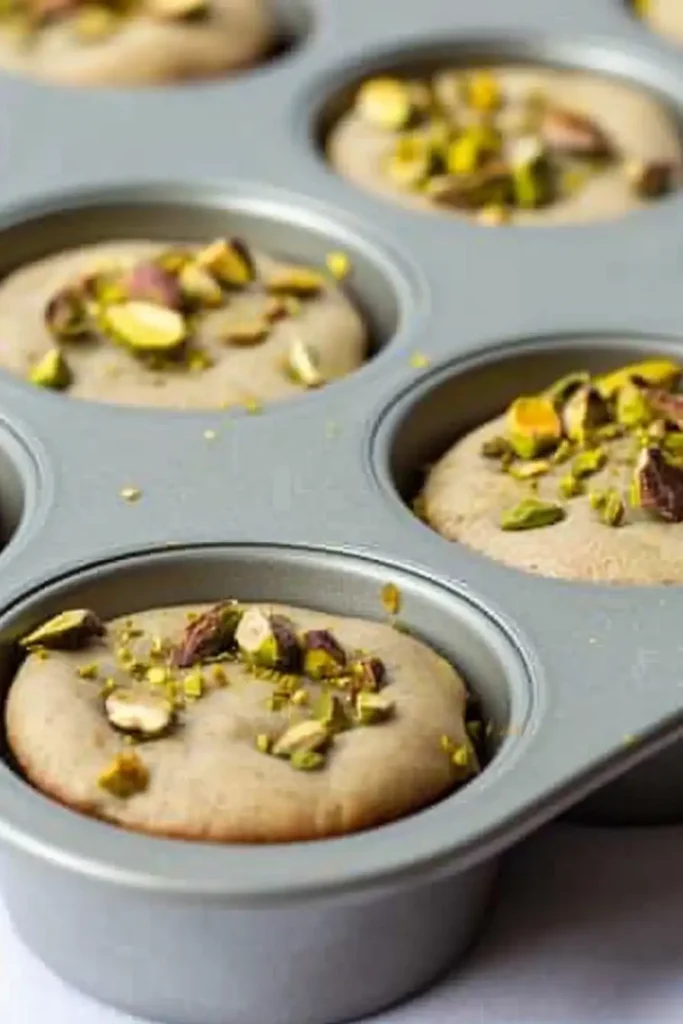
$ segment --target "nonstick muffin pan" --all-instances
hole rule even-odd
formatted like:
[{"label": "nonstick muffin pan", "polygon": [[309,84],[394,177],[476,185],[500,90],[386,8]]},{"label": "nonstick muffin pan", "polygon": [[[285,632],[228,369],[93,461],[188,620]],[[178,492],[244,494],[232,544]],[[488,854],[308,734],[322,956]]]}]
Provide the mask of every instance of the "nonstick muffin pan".
[{"label": "nonstick muffin pan", "polygon": [[281,847],[231,848],[158,840],[125,832],[65,810],[34,792],[14,771],[9,754],[0,774],[0,835],[7,862],[6,899],[20,934],[55,971],[93,996],[167,1024],[325,1024],[370,1013],[425,985],[465,949],[481,923],[499,853],[540,823],[575,805],[581,817],[616,822],[661,822],[683,818],[680,588],[585,585],[538,578],[501,566],[429,531],[408,508],[425,466],[468,428],[500,411],[518,392],[543,386],[570,368],[613,368],[645,353],[683,357],[680,281],[683,264],[683,194],[608,224],[556,229],[494,229],[405,210],[356,190],[333,173],[322,157],[321,134],[335,104],[360,76],[411,62],[538,61],[626,76],[677,110],[683,106],[683,52],[647,32],[618,0],[489,0],[453,6],[438,0],[321,0],[311,4],[306,32],[287,56],[237,79],[195,88],[129,92],[64,90],[3,78],[0,273],[65,247],[116,238],[203,239],[235,233],[273,253],[318,262],[331,250],[347,251],[353,268],[346,286],[368,316],[375,350],[366,366],[342,381],[251,415],[245,412],[167,413],[77,402],[4,375],[0,380],[1,662],[5,685],[12,678],[16,637],[67,605],[92,605],[104,618],[161,604],[236,598],[277,601],[381,618],[380,588],[390,580],[402,591],[402,623],[451,658],[480,699],[489,728],[492,760],[480,777],[446,801],[400,822],[347,838]]}]

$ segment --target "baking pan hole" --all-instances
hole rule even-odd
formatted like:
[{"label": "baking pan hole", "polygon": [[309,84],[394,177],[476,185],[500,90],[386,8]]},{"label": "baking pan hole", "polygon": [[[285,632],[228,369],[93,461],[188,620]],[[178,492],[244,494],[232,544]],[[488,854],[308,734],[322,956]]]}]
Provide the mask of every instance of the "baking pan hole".
[{"label": "baking pan hole", "polygon": [[[320,155],[348,182],[376,196],[422,213],[462,216],[488,226],[513,224],[521,226],[567,225],[615,219],[678,192],[683,178],[683,144],[679,106],[655,68],[597,45],[583,46],[542,39],[493,39],[449,43],[416,42],[414,46],[367,59],[362,66],[358,60],[338,74],[335,87],[313,117],[313,136]],[[381,95],[365,93],[364,116],[354,106],[360,85],[370,78],[390,78]],[[447,70],[487,72],[475,80],[461,75],[444,85],[443,75],[432,89],[432,74]],[[512,168],[535,162],[529,180]],[[402,92],[396,82],[412,81]]]},{"label": "baking pan hole", "polygon": [[[375,456],[379,474],[384,483],[407,504],[413,506],[421,490],[427,470],[461,438],[475,428],[501,415],[515,398],[538,393],[566,374],[584,370],[596,374],[645,359],[670,358],[680,363],[683,352],[681,341],[623,336],[573,337],[569,336],[521,343],[503,348],[441,370],[419,386],[418,392],[407,392],[390,411],[376,435]],[[514,558],[496,554],[503,562],[543,574],[578,578],[566,564],[561,571],[552,572],[518,564]],[[542,475],[539,479],[540,492],[548,501],[559,502],[567,509],[568,526],[572,520],[570,500],[564,500],[555,490],[547,497]],[[536,530],[504,535],[516,540],[516,550],[521,551],[525,537],[541,535]],[[616,575],[612,582],[673,582],[670,578],[617,579]],[[489,529],[487,542],[473,540],[473,546],[488,553],[490,544],[497,545]],[[519,501],[531,495],[534,486],[520,485],[520,494],[513,499]],[[609,536],[623,543],[628,529],[627,525],[622,531],[610,531]],[[492,523],[498,512],[492,508],[476,520],[479,525],[488,516]],[[612,482],[600,482],[601,487],[621,487],[621,478]],[[656,544],[652,538],[647,546],[650,553]],[[595,581],[604,579],[595,568]],[[551,536],[551,529],[542,532],[545,539]],[[456,524],[459,531],[462,527],[463,515]],[[628,509],[628,500],[624,490],[624,503]],[[453,519],[461,513],[459,505]],[[589,477],[585,489],[592,486]],[[565,464],[568,472],[573,463]],[[631,473],[626,464],[625,475]]]},{"label": "baking pan hole", "polygon": [[[65,608],[91,608],[103,619],[168,605],[222,600],[233,596],[245,601],[273,601],[340,614],[387,621],[380,594],[383,585],[390,581],[400,589],[402,625],[425,641],[458,668],[473,693],[468,719],[483,722],[477,744],[486,764],[492,758],[501,768],[523,733],[529,711],[530,689],[524,662],[505,630],[462,596],[430,579],[357,557],[299,549],[242,546],[178,551],[139,556],[90,569],[49,586],[22,602],[0,622],[0,674],[5,692],[18,664],[17,646],[11,641]],[[4,749],[6,762],[16,769],[5,738]],[[487,771],[470,785],[476,787]]]},{"label": "baking pan hole", "polygon": [[301,0],[274,0],[274,8],[278,24],[278,36],[277,41],[270,55],[271,61],[278,60],[293,54],[300,46],[304,44],[313,27],[313,16],[309,2]]},{"label": "baking pan hole", "polygon": [[4,552],[20,531],[24,523],[28,524],[30,506],[34,505],[34,495],[35,485],[33,464],[28,454],[13,436],[6,432],[5,428],[0,425],[0,552]]},{"label": "baking pan hole", "polygon": [[[404,280],[391,259],[369,242],[324,215],[299,205],[289,197],[282,201],[236,196],[233,200],[223,191],[186,187],[145,186],[59,196],[0,220],[0,278],[41,258],[68,250],[113,241],[209,241],[224,236],[237,236],[264,253],[323,269],[331,251],[347,255],[350,271],[339,285],[358,310],[366,325],[368,358],[377,353],[394,335],[401,317],[400,298]],[[210,365],[197,376],[169,372],[168,377],[187,389],[176,406],[174,396],[162,397],[153,372],[142,371],[118,348],[118,360],[125,359],[125,368],[109,380],[106,389],[93,379],[79,390],[79,350],[72,344],[63,350],[75,363],[73,387],[61,393],[82,399],[186,409],[226,405],[208,386],[214,367]],[[283,334],[262,374],[237,367],[240,389],[252,391],[259,402],[306,396],[310,392],[290,380],[284,364],[288,344]],[[363,355],[363,337],[359,325],[347,315],[333,317],[338,337],[346,339],[343,358],[329,346],[324,355],[332,373],[349,374]],[[278,330],[292,339],[297,315],[288,308],[283,321],[274,323],[265,343],[268,347]],[[30,372],[35,354],[22,352],[18,360],[6,367],[24,376]],[[232,349],[231,359],[253,358],[257,348]],[[325,341],[319,327],[312,328],[311,340]],[[228,346],[219,346],[213,358],[217,364]],[[215,389],[225,386],[223,378],[217,373]],[[42,353],[51,345],[45,330]],[[43,325],[37,320],[34,334],[43,333]],[[130,382],[136,394],[123,394]],[[121,383],[120,397],[113,391]],[[240,404],[236,394],[232,404]]]}]

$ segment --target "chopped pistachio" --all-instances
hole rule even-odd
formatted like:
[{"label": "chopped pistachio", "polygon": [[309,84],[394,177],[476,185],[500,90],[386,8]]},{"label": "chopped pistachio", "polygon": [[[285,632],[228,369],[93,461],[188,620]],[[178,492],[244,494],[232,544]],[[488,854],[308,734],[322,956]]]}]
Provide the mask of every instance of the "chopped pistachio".
[{"label": "chopped pistachio", "polygon": [[102,772],[97,779],[99,787],[120,799],[127,799],[147,789],[149,782],[149,770],[135,751],[127,751],[118,754],[108,766]]},{"label": "chopped pistachio", "polygon": [[391,717],[395,709],[395,702],[381,694],[361,690],[356,696],[355,706],[357,721],[362,725],[369,725],[381,723]]},{"label": "chopped pistachio", "polygon": [[514,145],[511,156],[512,178],[515,206],[524,209],[534,209],[545,205],[551,200],[550,182],[543,144],[538,137],[526,136],[518,140]]},{"label": "chopped pistachio", "polygon": [[380,658],[368,655],[360,655],[353,660],[350,666],[352,679],[354,687],[374,692],[378,690],[385,681],[386,677],[385,665]]},{"label": "chopped pistachio", "polygon": [[44,317],[46,326],[52,335],[59,341],[71,340],[82,337],[88,330],[88,318],[85,306],[83,293],[78,287],[68,286],[55,293],[45,307]]},{"label": "chopped pistachio", "polygon": [[54,390],[64,390],[72,383],[73,377],[65,358],[59,350],[55,348],[48,351],[31,369],[28,376],[29,381],[38,386]]},{"label": "chopped pistachio", "polygon": [[413,369],[423,369],[429,366],[430,362],[429,357],[424,353],[418,351],[413,353],[410,358],[410,364]]},{"label": "chopped pistachio", "polygon": [[258,607],[251,607],[244,612],[235,631],[234,638],[241,653],[247,661],[266,668],[276,668],[282,670],[296,670],[300,664],[301,652],[293,625],[285,616],[269,614]]},{"label": "chopped pistachio", "polygon": [[189,668],[209,658],[215,657],[229,650],[235,641],[237,628],[243,616],[243,611],[236,602],[228,601],[217,604],[204,612],[189,619],[183,635],[173,655],[173,664],[179,668]]},{"label": "chopped pistachio", "polygon": [[488,113],[496,110],[501,106],[503,99],[501,88],[498,80],[492,72],[481,70],[470,74],[467,79],[465,89],[466,102],[473,108],[482,113]]},{"label": "chopped pistachio", "polygon": [[272,748],[272,739],[266,734],[257,734],[255,743],[257,750],[265,754],[269,754]]},{"label": "chopped pistachio", "polygon": [[303,266],[295,266],[291,265],[276,269],[269,274],[266,281],[266,286],[269,291],[275,294],[292,295],[296,297],[305,298],[316,296],[326,287],[325,277],[319,271]]},{"label": "chopped pistachio", "polygon": [[141,261],[134,266],[126,278],[124,287],[120,296],[116,301],[120,301],[124,299],[155,303],[168,308],[177,309],[181,303],[181,296],[176,277],[157,262],[153,261]]},{"label": "chopped pistachio", "polygon": [[541,397],[520,397],[511,404],[507,413],[507,428],[509,440],[515,452],[520,458],[532,459],[550,447],[554,447],[562,439],[562,425],[553,405],[549,400]]},{"label": "chopped pistachio", "polygon": [[116,32],[120,24],[120,19],[115,10],[103,4],[93,3],[86,3],[78,7],[70,23],[73,31],[81,43],[95,43],[108,38]]},{"label": "chopped pistachio", "polygon": [[614,527],[619,526],[622,522],[626,511],[623,499],[620,493],[615,489],[610,489],[604,493],[603,501],[601,501],[597,510],[600,521],[606,525]]},{"label": "chopped pistachio", "polygon": [[636,196],[642,199],[653,199],[662,197],[672,192],[675,184],[676,167],[673,163],[659,162],[649,162],[636,160],[627,165],[626,171],[628,180]]},{"label": "chopped pistachio", "polygon": [[342,280],[349,275],[351,268],[351,262],[347,254],[343,251],[335,250],[328,253],[325,260],[327,268],[332,276],[338,280]]},{"label": "chopped pistachio", "polygon": [[166,667],[160,666],[153,666],[146,670],[145,676],[148,682],[153,686],[163,686],[170,680],[170,672]]},{"label": "chopped pistachio", "polygon": [[105,627],[96,614],[88,609],[74,609],[60,613],[33,630],[19,641],[21,646],[25,648],[36,646],[59,649],[70,649],[79,648],[87,645],[91,639],[102,636],[105,632]]},{"label": "chopped pistachio", "polygon": [[545,459],[539,459],[525,462],[520,465],[511,465],[508,470],[509,475],[516,479],[521,481],[534,479],[546,474],[549,470],[551,465],[549,460]]},{"label": "chopped pistachio", "polygon": [[297,770],[304,771],[312,771],[321,769],[325,764],[325,755],[319,751],[299,750],[295,750],[292,754],[289,760],[290,765]]},{"label": "chopped pistachio", "polygon": [[551,503],[541,501],[535,498],[530,498],[524,500],[514,507],[503,512],[500,521],[500,528],[505,531],[519,531],[542,528],[556,524],[565,518],[565,511],[561,506]]},{"label": "chopped pistachio", "polygon": [[423,136],[415,134],[403,136],[397,139],[390,153],[386,155],[385,166],[386,172],[394,183],[404,188],[411,188],[419,186],[425,182],[433,166],[433,153],[429,140]]},{"label": "chopped pistachio", "polygon": [[197,699],[201,697],[204,691],[204,678],[202,674],[199,670],[193,670],[183,679],[183,690],[185,697],[192,699]]},{"label": "chopped pistachio", "polygon": [[172,723],[174,714],[173,706],[164,696],[147,692],[142,689],[127,690],[122,688],[116,688],[105,698],[105,711],[110,724],[122,732],[141,736],[150,739],[162,735]]},{"label": "chopped pistachio", "polygon": [[481,449],[482,456],[488,459],[501,460],[513,455],[513,450],[509,441],[505,438],[501,436],[495,436],[483,442]]},{"label": "chopped pistachio", "polygon": [[346,665],[346,655],[344,650],[329,630],[316,629],[307,631],[303,634],[301,639],[303,648],[303,669],[306,675],[314,679],[321,679],[341,674]]},{"label": "chopped pistachio", "polygon": [[567,374],[555,381],[544,391],[544,396],[548,398],[558,410],[561,410],[567,401],[581,388],[587,386],[590,382],[590,375],[586,372],[580,371]]},{"label": "chopped pistachio", "polygon": [[588,117],[575,111],[556,107],[548,107],[541,123],[542,137],[548,147],[564,155],[586,158],[604,158],[612,153],[612,146],[606,135],[595,122]]},{"label": "chopped pistachio", "polygon": [[270,331],[270,325],[265,319],[255,318],[251,320],[240,321],[231,323],[224,332],[222,340],[231,345],[239,347],[251,347],[259,344],[266,339]]},{"label": "chopped pistachio", "polygon": [[195,255],[195,263],[199,266],[205,268],[223,285],[227,287],[241,288],[251,283],[255,279],[256,270],[250,253],[245,243],[239,239],[235,238],[229,240],[219,239],[200,250]]},{"label": "chopped pistachio", "polygon": [[619,424],[628,428],[647,425],[652,418],[653,414],[643,390],[633,383],[629,381],[618,390],[616,396],[616,417]]},{"label": "chopped pistachio", "polygon": [[606,402],[597,390],[589,384],[578,388],[566,401],[561,412],[561,417],[563,428],[569,439],[581,443],[585,442],[591,431],[603,425],[609,417],[609,412]]},{"label": "chopped pistachio", "polygon": [[321,386],[326,382],[318,367],[315,356],[311,348],[299,337],[295,337],[290,346],[287,358],[287,369],[292,378],[300,385],[308,389],[313,389]]},{"label": "chopped pistachio", "polygon": [[572,463],[572,474],[578,479],[583,479],[600,471],[606,463],[607,459],[607,452],[602,448],[599,447],[579,453],[574,459]]},{"label": "chopped pistachio", "polygon": [[572,474],[566,474],[559,480],[558,488],[560,496],[566,499],[570,499],[581,495],[584,489],[581,480]]},{"label": "chopped pistachio", "polygon": [[345,706],[342,700],[337,694],[327,692],[322,694],[316,706],[316,717],[330,734],[345,730],[349,725],[349,721]]},{"label": "chopped pistachio", "polygon": [[635,487],[632,498],[636,498],[636,504],[650,511],[665,521],[678,523],[683,521],[683,468],[678,467],[669,462],[659,448],[646,448],[642,452],[637,465],[634,480]]},{"label": "chopped pistachio", "polygon": [[87,680],[93,680],[97,679],[100,670],[97,662],[91,662],[78,667],[77,673],[80,678]]},{"label": "chopped pistachio", "polygon": [[398,615],[401,609],[402,601],[401,592],[396,584],[389,582],[382,586],[380,594],[382,606],[389,616],[394,616]]},{"label": "chopped pistachio", "polygon": [[291,695],[290,702],[295,706],[303,706],[309,703],[309,694],[307,690],[303,688],[299,688]]},{"label": "chopped pistachio", "polygon": [[297,751],[319,752],[324,750],[329,745],[330,737],[328,730],[321,722],[314,720],[305,720],[289,727],[274,743],[272,751],[275,756],[291,757]]},{"label": "chopped pistachio", "polygon": [[128,486],[121,489],[120,494],[123,499],[129,503],[133,503],[139,500],[142,495],[142,492],[138,487]]},{"label": "chopped pistachio", "polygon": [[614,371],[597,379],[595,384],[602,396],[609,399],[614,397],[625,384],[633,382],[637,383],[641,382],[650,387],[669,389],[674,387],[681,375],[681,365],[666,359],[654,359],[631,364]]},{"label": "chopped pistachio", "polygon": [[224,299],[223,289],[210,271],[194,262],[185,263],[178,276],[178,282],[183,298],[190,303],[211,308],[222,306]]},{"label": "chopped pistachio", "polygon": [[147,353],[162,352],[173,352],[185,343],[188,335],[186,322],[180,313],[153,303],[134,301],[113,304],[104,308],[101,313],[104,328],[123,344],[130,348],[133,352]]},{"label": "chopped pistachio", "polygon": [[360,88],[356,97],[356,109],[363,120],[374,126],[390,131],[400,130],[408,124],[413,113],[410,93],[405,84],[399,80],[387,77],[381,77],[368,80]]}]

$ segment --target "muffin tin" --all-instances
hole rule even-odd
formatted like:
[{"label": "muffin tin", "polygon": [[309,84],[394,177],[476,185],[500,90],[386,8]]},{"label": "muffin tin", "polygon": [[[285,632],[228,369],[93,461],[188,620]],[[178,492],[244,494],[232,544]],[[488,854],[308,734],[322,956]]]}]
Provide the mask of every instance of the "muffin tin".
[{"label": "muffin tin", "polygon": [[[14,773],[8,751],[0,775],[0,837],[7,861],[6,899],[19,932],[54,971],[96,997],[166,1024],[325,1024],[373,1012],[428,983],[467,947],[482,920],[499,853],[538,824],[577,804],[582,817],[617,822],[683,820],[682,589],[584,585],[535,577],[501,566],[428,530],[407,508],[424,466],[465,430],[500,410],[511,398],[579,366],[606,369],[642,353],[682,356],[680,284],[683,261],[683,193],[617,222],[577,228],[494,229],[407,210],[355,190],[324,163],[319,142],[326,120],[359,77],[382,68],[442,61],[538,60],[632,77],[674,107],[683,106],[683,52],[647,32],[617,0],[485,0],[448,6],[440,0],[311,0],[308,11],[282,0],[283,24],[301,27],[299,43],[283,58],[234,79],[199,86],[141,91],[70,91],[5,77],[1,82],[0,274],[57,249],[112,238],[204,238],[233,233],[277,254],[318,262],[331,248],[348,251],[354,269],[347,285],[369,318],[375,348],[367,366],[344,380],[252,415],[228,411],[171,413],[77,402],[4,375],[0,380],[0,519],[5,547],[0,557],[0,671],[7,686],[15,664],[13,639],[67,604],[92,605],[104,618],[157,605],[238,595],[381,618],[380,587],[392,580],[403,594],[402,621],[461,668],[490,722],[492,761],[479,778],[444,802],[402,821],[343,839],[268,848],[215,847],[136,836],[65,810],[35,792]],[[139,501],[124,501],[125,487],[140,488]]]}]

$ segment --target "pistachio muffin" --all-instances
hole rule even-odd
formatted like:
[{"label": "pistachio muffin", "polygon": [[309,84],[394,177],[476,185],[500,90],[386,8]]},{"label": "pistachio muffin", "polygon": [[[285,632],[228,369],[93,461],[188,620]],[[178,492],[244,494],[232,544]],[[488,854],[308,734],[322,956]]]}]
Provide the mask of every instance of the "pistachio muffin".
[{"label": "pistachio muffin", "polygon": [[440,534],[518,569],[551,577],[612,583],[659,584],[683,582],[683,395],[676,391],[682,368],[668,360],[650,360],[597,377],[581,372],[565,377],[540,394],[518,397],[504,414],[460,439],[429,471],[415,510]]},{"label": "pistachio muffin", "polygon": [[4,70],[75,86],[152,86],[184,80],[210,78],[253,65],[265,57],[275,44],[277,28],[269,0],[5,0],[0,13],[0,67]]},{"label": "pistachio muffin", "polygon": [[343,253],[332,253],[328,259],[331,269],[280,262],[236,239],[219,239],[208,244],[127,241],[104,243],[54,254],[17,270],[0,283],[0,334],[5,340],[0,356],[0,367],[45,388],[63,391],[71,397],[116,404],[176,408],[223,408],[240,405],[256,412],[264,403],[295,396],[348,374],[364,363],[368,339],[363,317],[341,290],[337,277],[349,266]]},{"label": "pistachio muffin", "polygon": [[451,665],[424,644],[385,623],[335,616],[300,608],[225,602],[216,605],[152,610],[103,623],[90,609],[68,610],[44,624],[21,641],[27,655],[10,687],[5,712],[8,741],[22,771],[39,790],[74,809],[136,831],[185,839],[238,843],[263,843],[318,839],[377,826],[414,812],[447,795],[480,769],[465,723],[467,696],[465,685]]},{"label": "pistachio muffin", "polygon": [[651,95],[619,79],[585,72],[501,65],[494,69],[444,69],[428,77],[405,79],[383,77],[366,80],[358,89],[352,106],[333,127],[327,139],[327,157],[339,173],[361,187],[416,209],[463,215],[488,225],[517,224],[546,225],[603,220],[618,217],[674,191],[681,183],[681,143],[674,117]]},{"label": "pistachio muffin", "polygon": [[633,7],[635,11],[645,22],[653,30],[679,43],[683,43],[683,8],[678,0],[633,0]]}]

